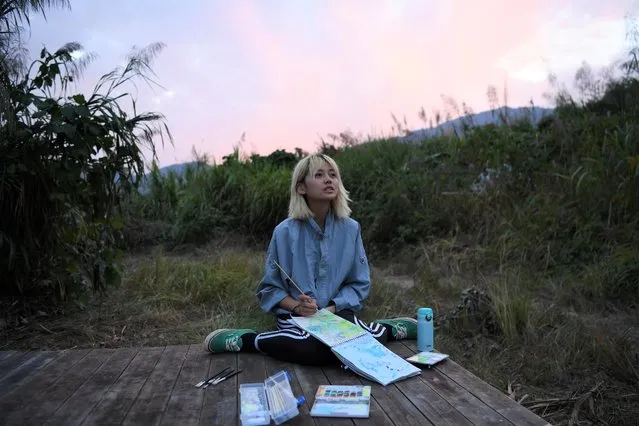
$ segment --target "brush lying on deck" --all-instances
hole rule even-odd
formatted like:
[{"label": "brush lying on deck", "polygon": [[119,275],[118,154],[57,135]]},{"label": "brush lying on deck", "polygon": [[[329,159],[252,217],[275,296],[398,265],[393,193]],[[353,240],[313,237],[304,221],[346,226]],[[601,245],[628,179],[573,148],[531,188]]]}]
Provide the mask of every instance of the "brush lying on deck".
[{"label": "brush lying on deck", "polygon": [[215,385],[235,375],[240,373],[242,371],[241,369],[236,371],[228,367],[227,367],[206,380],[199,382],[195,386],[199,388],[202,387],[206,388],[210,385]]}]

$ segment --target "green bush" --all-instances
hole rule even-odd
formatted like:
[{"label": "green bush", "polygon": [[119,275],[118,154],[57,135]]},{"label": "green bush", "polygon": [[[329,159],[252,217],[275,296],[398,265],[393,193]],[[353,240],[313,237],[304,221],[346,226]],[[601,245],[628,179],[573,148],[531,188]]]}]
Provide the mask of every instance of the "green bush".
[{"label": "green bush", "polygon": [[43,48],[39,59],[23,77],[12,79],[0,72],[3,87],[8,93],[8,104],[2,105],[0,125],[0,273],[0,294],[49,296],[51,290],[61,299],[81,294],[88,288],[100,290],[119,281],[121,253],[118,242],[123,222],[119,210],[120,202],[125,194],[135,187],[143,169],[142,149],[145,145],[153,148],[153,138],[161,131],[162,116],[154,113],[130,114],[119,105],[127,94],[115,95],[129,79],[145,76],[149,59],[163,47],[158,44],[134,53],[126,66],[104,76],[90,96],[68,93],[73,77],[72,53],[80,47],[75,44],[70,44],[52,54]]},{"label": "green bush", "polygon": [[[624,90],[633,91],[637,86],[625,78],[623,85],[613,80],[599,99],[590,99],[581,104],[565,99],[559,104],[554,115],[543,120],[536,126],[524,121],[466,128],[462,135],[443,135],[412,144],[385,139],[338,147],[324,144],[320,150],[331,154],[341,167],[344,181],[353,201],[353,217],[361,222],[366,246],[375,255],[391,254],[402,247],[437,239],[463,236],[469,243],[483,246],[483,264],[487,267],[508,263],[527,266],[541,272],[571,268],[581,271],[585,266],[609,261],[617,265],[605,276],[612,286],[607,295],[637,294],[637,284],[628,280],[636,274],[627,262],[620,266],[613,248],[636,245],[639,241],[637,224],[639,209],[639,125],[629,101],[613,103]],[[286,217],[290,176],[293,166],[303,153],[299,149],[294,155],[278,151],[266,157],[255,155],[241,160],[238,150],[226,158],[224,163],[192,170],[182,179],[172,175],[161,177],[156,169],[150,175],[150,192],[135,195],[133,215],[147,220],[165,217],[174,228],[173,237],[181,242],[203,242],[221,233],[239,232],[265,242],[275,225]],[[494,173],[492,183],[482,191],[472,190],[478,175],[489,168]]]}]

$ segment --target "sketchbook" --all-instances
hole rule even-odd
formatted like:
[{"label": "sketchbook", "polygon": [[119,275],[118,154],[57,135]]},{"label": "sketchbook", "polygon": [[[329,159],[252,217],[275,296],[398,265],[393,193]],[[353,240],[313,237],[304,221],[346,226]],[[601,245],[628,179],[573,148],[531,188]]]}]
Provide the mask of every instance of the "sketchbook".
[{"label": "sketchbook", "polygon": [[421,370],[401,357],[397,355],[375,339],[370,333],[358,326],[332,313],[326,309],[322,309],[312,316],[308,317],[292,317],[293,321],[301,328],[330,347],[333,352],[347,367],[366,378],[379,383],[385,386],[391,383],[421,374]]},{"label": "sketchbook", "polygon": [[408,361],[419,364],[426,365],[430,367],[440,362],[449,357],[449,355],[437,352],[430,352],[426,351],[424,352],[420,352],[405,359]]},{"label": "sketchbook", "polygon": [[313,417],[334,417],[357,418],[368,418],[370,415],[371,386],[359,385],[320,385],[316,391],[314,403],[309,414]]}]

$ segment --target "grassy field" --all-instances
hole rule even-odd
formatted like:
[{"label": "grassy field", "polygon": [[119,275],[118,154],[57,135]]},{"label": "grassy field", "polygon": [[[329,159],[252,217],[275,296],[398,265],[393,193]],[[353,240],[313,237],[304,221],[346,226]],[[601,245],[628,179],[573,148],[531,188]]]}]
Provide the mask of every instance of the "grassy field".
[{"label": "grassy field", "polygon": [[[386,140],[331,151],[343,167],[344,181],[354,197],[353,216],[361,222],[373,272],[373,290],[363,316],[370,319],[414,314],[418,306],[433,306],[436,316],[436,347],[554,424],[566,424],[574,418],[585,424],[631,424],[639,413],[639,314],[637,309],[639,258],[636,201],[629,197],[638,188],[635,159],[638,153],[633,122],[618,123],[613,132],[597,128],[597,115],[577,119],[571,110],[542,133],[526,126],[488,127],[461,139],[445,137],[413,146]],[[6,348],[116,347],[200,342],[210,330],[220,327],[273,328],[271,318],[258,310],[253,291],[262,273],[266,242],[275,223],[284,218],[291,167],[297,156],[243,159],[237,151],[222,165],[210,167],[203,161],[183,176],[152,174],[147,192],[128,201],[124,236],[128,247],[121,286],[69,308],[42,309],[31,318],[20,320],[4,334]],[[480,164],[496,166],[507,161],[515,172],[503,175],[482,194],[471,190]],[[585,135],[566,152],[556,136],[557,126],[573,126],[564,136],[574,135],[578,124]],[[615,174],[606,169],[617,163]]]},{"label": "grassy field", "polygon": [[[561,97],[555,116],[534,125],[501,117],[501,123],[442,135],[412,145],[385,138],[364,143],[321,144],[320,150],[333,156],[341,166],[343,179],[352,199],[353,217],[359,221],[373,271],[373,288],[363,315],[368,320],[414,314],[419,306],[432,306],[435,312],[437,348],[554,424],[635,424],[639,409],[639,89],[636,68],[625,78],[606,82],[605,90],[579,102]],[[128,157],[99,162],[81,148],[72,168],[62,170],[56,160],[69,144],[33,143],[27,131],[15,134],[22,161],[17,167],[0,157],[0,171],[10,174],[10,185],[0,187],[2,215],[0,234],[0,268],[10,278],[0,283],[4,316],[0,321],[0,348],[117,347],[201,342],[210,330],[220,327],[272,328],[271,318],[258,310],[254,292],[262,271],[266,246],[274,226],[286,216],[291,171],[304,152],[277,151],[267,156],[245,155],[239,149],[214,166],[202,156],[182,174],[161,175],[155,166],[140,191],[127,195],[114,183],[114,176],[132,163]],[[97,171],[88,179],[78,179],[85,162]],[[84,147],[85,136],[73,134],[73,142]],[[41,146],[59,151],[37,157]],[[127,134],[131,150],[141,142]],[[13,146],[0,144],[5,153],[17,152]],[[481,186],[478,176],[483,172],[491,175]],[[118,264],[118,248],[124,250],[123,264]],[[29,190],[38,197],[23,197]]]},{"label": "grassy field", "polygon": [[[637,360],[639,341],[639,316],[635,307],[590,302],[576,293],[570,277],[545,277],[524,268],[514,268],[484,272],[476,261],[481,255],[450,240],[440,240],[429,245],[404,251],[382,261],[371,259],[373,270],[373,291],[363,316],[369,320],[400,315],[413,315],[418,306],[432,306],[436,313],[436,347],[470,370],[555,424],[565,424],[575,415],[584,424],[631,424],[637,413],[639,370]],[[128,256],[122,285],[103,296],[93,298],[81,307],[58,312],[45,308],[4,335],[3,348],[44,349],[66,348],[148,346],[171,344],[200,343],[209,331],[219,327],[253,327],[259,330],[273,329],[272,319],[258,310],[254,297],[255,286],[262,273],[264,253],[237,238],[232,243],[221,241],[176,253],[158,247]]]}]

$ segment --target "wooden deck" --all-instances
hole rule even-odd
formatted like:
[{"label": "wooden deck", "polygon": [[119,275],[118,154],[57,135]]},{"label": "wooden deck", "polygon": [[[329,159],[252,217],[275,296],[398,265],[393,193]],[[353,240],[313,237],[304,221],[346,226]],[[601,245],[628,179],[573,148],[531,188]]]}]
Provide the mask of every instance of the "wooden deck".
[{"label": "wooden deck", "polygon": [[[88,349],[56,351],[0,351],[0,425],[57,424],[61,425],[84,424],[161,424],[182,425],[193,424],[240,425],[238,413],[238,388],[240,383],[259,382],[283,368],[292,375],[292,386],[296,396],[304,395],[307,401],[300,409],[300,415],[285,424],[295,425],[341,425],[364,424],[389,425],[548,425],[545,421],[449,359],[432,369],[424,369],[422,375],[383,387],[339,368],[311,368],[279,362],[271,358],[255,354],[209,354],[199,345],[148,348]],[[370,419],[323,419],[310,417],[309,412],[318,385],[329,384],[369,384],[373,386]],[[203,389],[196,388],[194,384],[228,366],[244,369],[241,373],[218,385]],[[389,347],[401,356],[408,356],[415,352],[414,342],[393,342]]]}]

